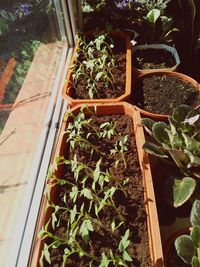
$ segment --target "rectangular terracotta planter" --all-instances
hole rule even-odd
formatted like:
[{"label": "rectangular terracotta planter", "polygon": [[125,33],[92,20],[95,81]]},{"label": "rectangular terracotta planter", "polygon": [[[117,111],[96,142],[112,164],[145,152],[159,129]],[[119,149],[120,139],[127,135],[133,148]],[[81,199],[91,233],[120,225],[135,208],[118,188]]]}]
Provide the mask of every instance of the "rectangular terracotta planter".
[{"label": "rectangular terracotta planter", "polygon": [[[150,167],[147,155],[142,148],[144,141],[144,135],[143,128],[140,122],[140,115],[137,109],[131,105],[124,102],[119,103],[97,104],[95,110],[96,115],[127,115],[131,117],[133,121],[134,127],[133,131],[135,136],[136,144],[138,152],[138,157],[140,165],[142,176],[142,182],[144,189],[144,203],[146,212],[146,216],[149,242],[149,254],[151,259],[152,265],[150,266],[159,267],[163,266],[163,255],[160,234],[156,205]],[[44,245],[44,240],[38,239],[38,233],[51,217],[51,213],[49,209],[47,213],[45,213],[45,208],[47,201],[46,197],[43,196],[41,207],[38,216],[38,220],[34,238],[33,243],[31,255],[29,261],[29,267],[39,267],[39,259],[41,255],[41,251]],[[67,139],[66,128],[69,122],[69,119],[67,122],[63,122],[61,127],[56,149],[52,163],[53,168],[52,173],[55,173],[57,177],[63,177],[63,169],[62,165],[56,166],[56,156],[67,156],[69,147],[67,144]],[[72,115],[77,115],[80,110],[81,104],[71,109]],[[89,109],[94,111],[94,107],[92,104],[88,104]],[[56,189],[54,188],[50,193],[56,195]]]},{"label": "rectangular terracotta planter", "polygon": [[73,73],[70,67],[73,65],[76,52],[78,48],[78,43],[76,46],[70,63],[69,70],[67,74],[66,81],[63,90],[63,97],[69,102],[70,106],[72,106],[83,103],[103,103],[101,102],[108,103],[112,103],[126,100],[129,96],[131,93],[131,79],[132,73],[131,69],[132,65],[131,60],[131,45],[129,35],[124,32],[118,31],[108,33],[112,36],[118,37],[124,39],[124,43],[126,44],[126,69],[124,70],[126,74],[126,84],[124,85],[125,93],[120,96],[116,98],[112,98],[104,99],[101,98],[97,99],[76,99],[73,97],[71,85],[72,83],[72,77]]}]

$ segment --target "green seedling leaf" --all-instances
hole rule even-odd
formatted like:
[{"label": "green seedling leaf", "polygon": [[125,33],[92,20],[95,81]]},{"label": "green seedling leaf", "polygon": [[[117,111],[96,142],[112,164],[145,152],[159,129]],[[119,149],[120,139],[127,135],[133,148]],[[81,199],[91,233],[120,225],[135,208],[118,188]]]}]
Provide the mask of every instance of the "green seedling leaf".
[{"label": "green seedling leaf", "polygon": [[92,200],[93,198],[92,194],[90,190],[86,188],[84,188],[83,190],[82,188],[81,195],[82,195],[88,199]]},{"label": "green seedling leaf", "polygon": [[132,258],[130,256],[127,252],[128,251],[123,251],[123,252],[122,256],[124,261],[132,262]]},{"label": "green seedling leaf", "polygon": [[193,204],[190,216],[190,220],[192,225],[193,226],[197,225],[200,226],[200,200],[195,200]]},{"label": "green seedling leaf", "polygon": [[77,186],[73,186],[69,195],[70,195],[71,200],[72,198],[73,203],[75,203],[77,199],[79,191],[78,192],[78,187]]},{"label": "green seedling leaf", "polygon": [[178,256],[180,256],[183,260],[186,263],[191,264],[191,262],[194,255],[195,257],[195,247],[193,242],[190,236],[184,235],[177,237],[175,241],[175,246]]},{"label": "green seedling leaf", "polygon": [[143,118],[142,117],[141,122],[145,129],[147,133],[150,133],[148,134],[152,135],[152,128],[155,123],[156,122],[151,119],[147,118]]},{"label": "green seedling leaf", "polygon": [[114,218],[111,224],[111,228],[112,232],[113,232],[119,228],[123,223],[124,222],[120,222],[117,224],[115,220]]},{"label": "green seedling leaf", "polygon": [[149,11],[147,15],[147,18],[149,22],[155,24],[155,23],[159,17],[160,17],[161,13],[159,9],[153,9]]},{"label": "green seedling leaf", "polygon": [[190,236],[196,248],[200,248],[200,226],[196,225],[195,226],[194,225],[190,234]]},{"label": "green seedling leaf", "polygon": [[118,247],[120,252],[122,252],[126,250],[126,249],[129,245],[130,244],[130,240],[128,240],[129,234],[130,232],[128,228],[125,233],[120,242]]},{"label": "green seedling leaf", "polygon": [[70,210],[70,224],[74,224],[72,223],[76,220],[75,219],[77,213],[76,204],[75,206],[74,204],[73,209]]},{"label": "green seedling leaf", "polygon": [[200,263],[197,257],[195,256],[193,256],[192,261],[191,263],[192,267],[200,267]]},{"label": "green seedling leaf", "polygon": [[43,249],[44,255],[44,257],[46,261],[50,264],[51,264],[50,254],[49,250],[49,246],[47,246],[46,242],[44,245],[44,251]]},{"label": "green seedling leaf", "polygon": [[157,122],[153,124],[152,129],[152,131],[154,138],[161,144],[165,143],[163,144],[169,145],[170,143],[169,137],[166,131],[167,129],[170,130],[167,124],[163,122]]},{"label": "green seedling leaf", "polygon": [[179,207],[188,200],[193,193],[195,189],[196,185],[196,181],[193,178],[189,177],[184,177],[184,178],[180,180],[178,179],[174,179],[173,193],[174,203],[174,207]]},{"label": "green seedling leaf", "polygon": [[161,158],[168,158],[168,155],[167,154],[162,147],[161,147],[149,142],[145,142],[143,146],[143,149],[149,153]]},{"label": "green seedling leaf", "polygon": [[108,267],[110,262],[110,261],[105,254],[106,253],[102,253],[101,256],[101,261],[99,267]]},{"label": "green seedling leaf", "polygon": [[94,229],[90,220],[89,219],[85,219],[87,220],[84,220],[80,227],[80,230],[79,231],[83,239],[86,243],[88,242],[89,234],[90,231],[94,231]]}]

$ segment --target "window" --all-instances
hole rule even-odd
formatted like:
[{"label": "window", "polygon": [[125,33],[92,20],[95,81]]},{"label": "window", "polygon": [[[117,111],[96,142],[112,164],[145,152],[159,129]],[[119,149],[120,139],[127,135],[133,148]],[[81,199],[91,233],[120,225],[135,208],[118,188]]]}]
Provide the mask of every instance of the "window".
[{"label": "window", "polygon": [[[58,105],[59,98],[63,80],[67,56],[70,51],[69,46],[73,44],[73,39],[71,27],[69,23],[73,16],[69,15],[70,7],[75,1],[47,0],[9,0],[0,2],[0,203],[3,208],[0,218],[0,266],[6,266],[6,262],[14,259],[9,259],[10,247],[15,240],[19,249],[20,247],[20,240],[26,220],[27,213],[31,200],[39,169],[42,159],[47,148],[47,141],[52,128],[55,136],[57,120],[60,118],[60,113],[61,103]],[[21,233],[17,237],[12,235],[21,219]],[[53,136],[51,145],[48,149],[48,157],[50,157],[54,141]],[[29,192],[30,194],[27,203],[24,203],[24,197]],[[23,211],[23,204],[26,204],[27,209]],[[16,259],[18,251],[15,251]],[[20,218],[22,213],[24,217]]]}]

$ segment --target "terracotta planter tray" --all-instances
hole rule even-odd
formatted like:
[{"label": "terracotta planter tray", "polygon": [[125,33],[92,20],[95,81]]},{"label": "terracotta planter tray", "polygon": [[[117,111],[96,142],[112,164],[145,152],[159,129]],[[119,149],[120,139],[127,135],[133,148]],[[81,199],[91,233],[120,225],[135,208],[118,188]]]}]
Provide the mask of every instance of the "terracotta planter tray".
[{"label": "terracotta planter tray", "polygon": [[74,98],[72,88],[71,89],[72,81],[72,76],[73,74],[72,69],[70,69],[74,62],[75,55],[78,48],[78,43],[74,50],[70,65],[69,70],[67,74],[66,81],[63,90],[63,96],[69,103],[72,106],[82,103],[103,103],[101,102],[107,103],[111,103],[122,101],[128,98],[128,97],[131,93],[131,45],[129,35],[124,32],[118,31],[115,32],[110,32],[109,35],[113,36],[118,37],[124,40],[124,41],[126,48],[125,55],[126,53],[126,69],[124,70],[126,75],[126,83],[124,86],[124,90],[125,92],[121,95],[115,98],[109,98],[101,99],[103,98],[96,99],[98,98],[90,99],[78,99]]},{"label": "terracotta planter tray", "polygon": [[[144,137],[143,128],[140,122],[140,115],[137,109],[131,105],[123,102],[112,104],[111,103],[105,104],[97,104],[95,108],[95,112],[97,116],[106,115],[128,115],[133,121],[134,127],[133,131],[134,131],[140,166],[142,173],[142,183],[144,187],[144,201],[146,213],[147,225],[149,241],[149,251],[152,264],[151,266],[155,266],[159,267],[164,266],[162,250],[159,227],[157,215],[156,205],[151,174],[150,166],[148,161],[148,157],[142,148],[144,141]],[[39,267],[39,259],[41,255],[41,249],[43,249],[44,244],[44,240],[38,239],[38,233],[51,217],[51,213],[48,208],[48,212],[44,215],[45,205],[46,207],[47,199],[45,195],[42,200],[42,203],[38,218],[38,222],[37,225],[30,259],[29,266],[34,267]],[[63,178],[64,173],[63,166],[61,165],[56,166],[56,159],[58,155],[67,157],[69,148],[70,147],[66,144],[68,137],[66,133],[66,128],[69,122],[69,118],[67,122],[63,122],[60,132],[53,161],[53,168],[52,173],[58,177]],[[77,115],[82,105],[78,105],[70,110],[73,115]],[[57,189],[53,187],[52,193],[58,195]],[[88,104],[89,109],[94,111],[94,107],[92,104]]]}]

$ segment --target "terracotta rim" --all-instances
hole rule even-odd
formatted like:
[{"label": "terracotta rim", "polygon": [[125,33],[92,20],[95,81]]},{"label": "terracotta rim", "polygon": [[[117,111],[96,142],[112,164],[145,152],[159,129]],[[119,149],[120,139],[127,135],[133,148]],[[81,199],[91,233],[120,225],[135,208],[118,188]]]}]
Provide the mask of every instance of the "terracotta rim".
[{"label": "terracotta rim", "polygon": [[[149,77],[155,75],[162,75],[175,76],[187,82],[192,84],[199,92],[200,90],[200,84],[195,80],[189,76],[186,75],[178,72],[166,71],[158,70],[160,71],[154,71],[147,73],[139,75],[136,82],[140,81],[138,80],[143,80],[144,78]],[[147,111],[137,106],[138,110],[139,108],[140,113],[146,116],[153,118],[162,120],[166,120],[168,119],[170,115],[160,114],[155,113]],[[196,106],[198,107],[194,107],[196,108],[200,107],[200,104]]]},{"label": "terracotta rim", "polygon": [[62,96],[69,102],[70,106],[74,106],[78,104],[91,103],[101,103],[103,102],[108,103],[112,103],[126,100],[130,95],[131,93],[131,75],[132,77],[131,66],[132,66],[131,59],[132,56],[130,39],[129,35],[125,32],[119,31],[111,31],[110,34],[112,35],[116,35],[124,38],[126,43],[126,76],[125,93],[120,96],[116,98],[110,99],[109,98],[105,99],[75,99],[70,95],[70,91],[69,87],[70,81],[71,81],[73,72],[70,68],[73,65],[75,54],[78,48],[78,43],[76,46],[73,53],[70,63],[69,68],[66,79],[66,82],[63,88]]},{"label": "terracotta rim", "polygon": [[[147,215],[147,223],[149,239],[149,243],[150,253],[152,261],[152,266],[156,266],[159,267],[163,266],[163,255],[160,234],[157,212],[151,172],[147,154],[142,148],[144,141],[144,135],[143,128],[140,122],[140,114],[137,108],[125,102],[117,103],[99,104],[95,105],[97,110],[100,109],[102,114],[104,113],[107,114],[127,114],[133,117],[134,125],[134,132],[136,137],[136,141],[138,152],[138,156],[141,168],[143,180],[144,190],[145,203]],[[43,211],[45,207],[45,197],[43,196],[42,200],[42,204],[38,214],[38,220],[34,237],[33,246],[31,252],[28,266],[34,267],[39,266],[38,264],[42,242],[41,240],[37,238],[37,234],[46,220],[48,220],[48,215],[41,216]],[[60,131],[56,148],[54,152],[54,158],[51,162],[55,162],[55,158],[58,154],[62,155],[63,148],[62,144],[65,143],[66,136],[65,131],[67,122],[63,122]],[[81,106],[82,105],[78,105],[70,109],[71,112],[78,112]],[[95,107],[92,104],[88,104],[88,107]],[[114,112],[111,111],[114,106]],[[56,171],[54,167],[53,172]]]}]

